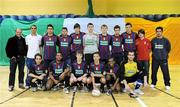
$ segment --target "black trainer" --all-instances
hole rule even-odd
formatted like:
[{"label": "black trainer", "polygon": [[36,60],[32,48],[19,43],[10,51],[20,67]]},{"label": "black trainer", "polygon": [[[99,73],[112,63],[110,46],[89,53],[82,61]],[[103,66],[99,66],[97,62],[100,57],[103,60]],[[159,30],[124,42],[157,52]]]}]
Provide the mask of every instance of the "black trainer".
[{"label": "black trainer", "polygon": [[132,98],[137,98],[138,96],[133,93],[129,93],[129,96]]}]

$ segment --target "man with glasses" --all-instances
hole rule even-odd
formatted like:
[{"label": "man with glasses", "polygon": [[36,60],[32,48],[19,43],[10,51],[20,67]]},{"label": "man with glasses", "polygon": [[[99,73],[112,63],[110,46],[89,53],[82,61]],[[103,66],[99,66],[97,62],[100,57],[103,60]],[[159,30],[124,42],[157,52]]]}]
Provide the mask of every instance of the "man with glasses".
[{"label": "man with glasses", "polygon": [[[42,36],[38,35],[37,32],[37,27],[36,25],[32,25],[30,29],[31,29],[31,33],[30,34],[26,36],[25,41],[26,39],[26,44],[28,49],[27,56],[26,64],[27,68],[27,74],[30,73],[29,72],[30,67],[32,66],[34,62],[34,58],[35,54],[40,53],[40,48],[41,40]],[[28,76],[28,74],[27,76],[26,81],[26,88],[29,88],[30,84],[30,82],[28,78],[29,78]]]}]

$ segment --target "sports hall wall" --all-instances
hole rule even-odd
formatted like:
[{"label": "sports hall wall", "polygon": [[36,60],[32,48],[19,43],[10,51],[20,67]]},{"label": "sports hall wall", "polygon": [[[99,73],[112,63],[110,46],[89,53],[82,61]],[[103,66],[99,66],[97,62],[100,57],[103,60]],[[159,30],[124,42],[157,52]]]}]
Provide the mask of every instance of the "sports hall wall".
[{"label": "sports hall wall", "polygon": [[[54,25],[55,29],[55,34],[59,35],[63,26],[68,27],[70,34],[73,30],[73,24],[77,22],[81,24],[82,31],[86,32],[86,25],[89,21],[95,24],[95,30],[98,34],[100,31],[100,24],[107,24],[109,28],[109,33],[112,34],[113,32],[113,26],[117,24],[121,25],[121,32],[125,31],[124,24],[127,22],[131,22],[133,25],[133,30],[136,32],[141,28],[145,29],[147,38],[152,39],[155,35],[155,29],[158,25],[164,27],[164,34],[170,41],[172,45],[172,50],[169,56],[169,64],[180,64],[180,54],[179,56],[180,50],[180,41],[179,43],[180,38],[179,33],[180,35],[180,19],[179,15],[180,9],[179,0],[159,0],[154,2],[151,0],[0,0],[0,61],[0,65],[8,65],[9,63],[8,59],[5,53],[5,46],[7,41],[9,37],[13,36],[16,28],[20,28],[24,30],[23,31],[24,36],[30,33],[29,27],[33,24],[36,24],[38,28],[38,33],[42,35],[46,32],[46,25],[50,23]],[[163,14],[165,17],[160,16]],[[88,18],[92,16],[94,18]]]}]

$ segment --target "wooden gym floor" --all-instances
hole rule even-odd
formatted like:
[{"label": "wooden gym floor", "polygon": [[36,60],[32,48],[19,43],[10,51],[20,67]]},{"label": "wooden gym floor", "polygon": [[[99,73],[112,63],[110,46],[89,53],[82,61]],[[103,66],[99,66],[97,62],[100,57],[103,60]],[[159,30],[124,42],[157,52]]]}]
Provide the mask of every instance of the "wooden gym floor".
[{"label": "wooden gym floor", "polygon": [[154,91],[150,87],[144,88],[142,88],[145,94],[135,99],[129,97],[126,93],[120,94],[115,94],[115,92],[112,96],[108,96],[105,94],[98,97],[94,97],[90,94],[92,93],[88,93],[76,92],[74,95],[71,91],[70,94],[66,94],[61,90],[55,92],[51,91],[42,92],[42,91],[35,92],[31,92],[31,90],[22,90],[16,87],[18,86],[17,81],[17,74],[16,77],[16,86],[14,91],[9,93],[8,88],[8,81],[9,67],[7,66],[1,66],[0,69],[0,107],[180,107],[180,65],[171,65],[170,67],[171,83],[171,90],[168,92],[165,91],[161,72],[159,69],[158,76],[158,80],[157,87]]}]

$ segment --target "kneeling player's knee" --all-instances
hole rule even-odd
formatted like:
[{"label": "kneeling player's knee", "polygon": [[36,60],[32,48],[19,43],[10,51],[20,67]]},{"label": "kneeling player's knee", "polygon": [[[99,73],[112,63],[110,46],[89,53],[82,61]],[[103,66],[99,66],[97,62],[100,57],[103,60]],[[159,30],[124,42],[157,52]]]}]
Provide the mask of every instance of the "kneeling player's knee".
[{"label": "kneeling player's knee", "polygon": [[70,78],[70,84],[74,83],[74,79],[72,78]]},{"label": "kneeling player's knee", "polygon": [[51,85],[50,84],[46,84],[46,89],[49,90],[51,89]]},{"label": "kneeling player's knee", "polygon": [[91,84],[91,82],[92,82],[90,78],[87,78],[87,84]]},{"label": "kneeling player's knee", "polygon": [[105,78],[101,78],[101,83],[105,84],[106,82]]},{"label": "kneeling player's knee", "polygon": [[120,86],[118,84],[116,87],[117,92],[118,91],[120,91]]},{"label": "kneeling player's knee", "polygon": [[83,78],[82,81],[83,83],[87,83],[87,79],[85,78]]}]

